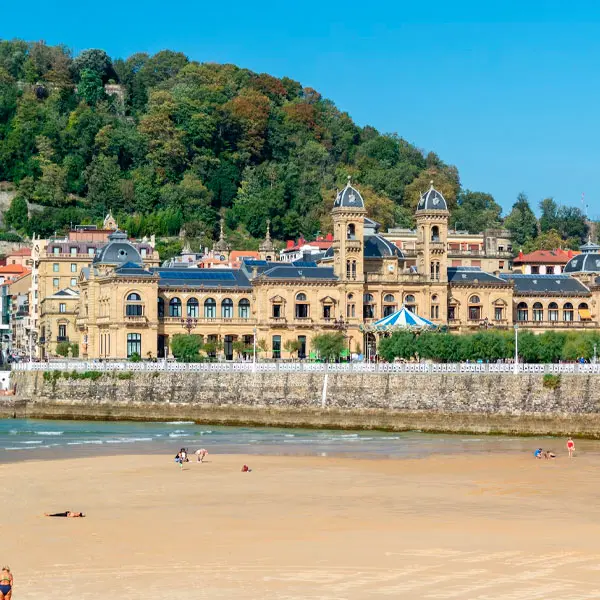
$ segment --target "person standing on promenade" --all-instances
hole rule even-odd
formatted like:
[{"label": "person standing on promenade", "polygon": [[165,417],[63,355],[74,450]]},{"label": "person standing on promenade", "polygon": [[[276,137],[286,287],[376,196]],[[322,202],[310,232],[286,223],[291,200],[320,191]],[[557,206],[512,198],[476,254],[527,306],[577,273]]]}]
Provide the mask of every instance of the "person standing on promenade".
[{"label": "person standing on promenade", "polygon": [[3,566],[0,576],[0,600],[10,600],[12,596],[13,582],[13,576],[8,566]]},{"label": "person standing on promenade", "polygon": [[567,444],[568,455],[569,453],[569,458],[572,458],[575,449],[575,445],[574,442],[571,437],[569,437],[566,446]]}]

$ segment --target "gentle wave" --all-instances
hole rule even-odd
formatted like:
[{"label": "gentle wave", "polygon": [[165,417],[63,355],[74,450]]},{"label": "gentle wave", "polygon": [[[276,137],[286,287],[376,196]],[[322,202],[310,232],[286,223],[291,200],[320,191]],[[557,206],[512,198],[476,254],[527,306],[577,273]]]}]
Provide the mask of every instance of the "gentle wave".
[{"label": "gentle wave", "polygon": [[19,443],[24,444],[31,444],[29,445],[36,444],[43,444],[43,440],[38,440],[40,441],[24,441]]},{"label": "gentle wave", "polygon": [[188,437],[192,434],[186,433],[171,433],[170,432],[169,437],[172,438]]},{"label": "gentle wave", "polygon": [[38,431],[34,432],[36,435],[51,436],[57,436],[62,435],[65,433],[62,431]]},{"label": "gentle wave", "polygon": [[168,421],[167,424],[171,424],[175,425],[182,424],[195,424],[194,421]]}]

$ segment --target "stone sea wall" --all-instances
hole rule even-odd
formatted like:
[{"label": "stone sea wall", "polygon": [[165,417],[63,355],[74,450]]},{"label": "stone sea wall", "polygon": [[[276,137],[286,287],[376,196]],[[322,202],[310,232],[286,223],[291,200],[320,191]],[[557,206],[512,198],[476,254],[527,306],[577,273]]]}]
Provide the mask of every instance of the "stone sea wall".
[{"label": "stone sea wall", "polygon": [[94,378],[74,377],[65,373],[12,372],[12,384],[16,386],[16,397],[0,401],[0,416],[9,417],[88,419],[170,420],[179,419],[210,423],[324,427],[488,433],[505,433],[525,435],[553,434],[600,438],[600,375],[563,374],[554,390],[545,386],[542,374],[484,374],[380,373],[376,374],[308,373],[178,373],[174,372],[94,374]]}]

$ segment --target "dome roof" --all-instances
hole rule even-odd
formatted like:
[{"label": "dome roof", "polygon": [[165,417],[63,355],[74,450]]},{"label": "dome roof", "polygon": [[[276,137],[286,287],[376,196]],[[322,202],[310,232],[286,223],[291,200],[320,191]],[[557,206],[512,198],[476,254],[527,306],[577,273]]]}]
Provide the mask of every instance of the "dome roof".
[{"label": "dome roof", "polygon": [[116,231],[108,236],[108,243],[100,249],[93,259],[93,264],[104,264],[117,265],[121,266],[127,263],[133,263],[140,266],[144,263],[138,250],[128,240],[126,233],[120,231]]},{"label": "dome roof", "polygon": [[[364,235],[364,247],[363,256],[366,258],[384,258],[394,256],[403,259],[404,256],[400,248],[379,235],[375,234],[373,235]],[[333,248],[331,245],[322,257],[324,259],[333,258],[334,254]]]},{"label": "dome roof", "polygon": [[424,211],[447,211],[448,209],[447,204],[442,194],[433,187],[433,181],[431,181],[431,186],[428,191],[421,195],[417,208],[417,212]]},{"label": "dome roof", "polygon": [[589,252],[591,253],[586,253],[573,257],[566,265],[563,272],[566,273],[591,272],[600,272],[600,253]]},{"label": "dome roof", "polygon": [[347,184],[343,190],[339,192],[334,202],[334,208],[354,208],[365,209],[364,201],[360,193],[351,185],[349,175]]}]

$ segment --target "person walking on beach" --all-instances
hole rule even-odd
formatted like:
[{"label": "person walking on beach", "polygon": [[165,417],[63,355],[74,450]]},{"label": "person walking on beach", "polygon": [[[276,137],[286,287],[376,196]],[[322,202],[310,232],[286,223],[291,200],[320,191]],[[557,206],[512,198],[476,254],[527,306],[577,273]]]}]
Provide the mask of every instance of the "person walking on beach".
[{"label": "person walking on beach", "polygon": [[10,600],[12,596],[12,591],[14,582],[13,580],[13,576],[8,566],[3,566],[0,575],[0,600]]},{"label": "person walking on beach", "polygon": [[569,458],[572,458],[575,449],[575,445],[574,442],[571,437],[569,437],[566,446],[567,444],[568,455],[569,453]]}]

